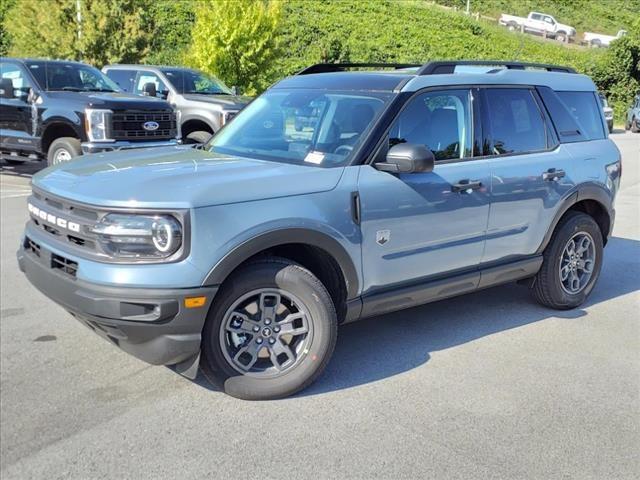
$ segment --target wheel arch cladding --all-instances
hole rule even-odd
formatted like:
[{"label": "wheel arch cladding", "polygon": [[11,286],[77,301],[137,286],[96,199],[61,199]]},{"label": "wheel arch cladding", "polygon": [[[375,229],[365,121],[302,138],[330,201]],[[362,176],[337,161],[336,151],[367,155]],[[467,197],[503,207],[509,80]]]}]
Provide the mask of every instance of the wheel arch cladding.
[{"label": "wheel arch cladding", "polygon": [[583,186],[566,198],[560,209],[558,211],[537,253],[542,253],[545,249],[549,242],[553,233],[564,216],[570,211],[579,211],[590,215],[597,223],[601,231],[604,245],[606,244],[612,228],[612,198],[610,193],[602,186],[595,184],[592,184]]},{"label": "wheel arch cladding", "polygon": [[[323,254],[332,266],[339,269],[341,279],[344,283],[345,296],[344,300],[350,300],[358,297],[359,285],[357,271],[351,258],[343,246],[334,238],[318,231],[301,228],[291,228],[267,232],[239,245],[222,258],[209,272],[202,285],[220,285],[235,270],[249,260],[257,256],[265,254],[272,254],[290,259],[302,264],[323,280],[317,272],[322,266],[318,265],[318,254]],[[326,285],[330,291],[332,286]]]}]

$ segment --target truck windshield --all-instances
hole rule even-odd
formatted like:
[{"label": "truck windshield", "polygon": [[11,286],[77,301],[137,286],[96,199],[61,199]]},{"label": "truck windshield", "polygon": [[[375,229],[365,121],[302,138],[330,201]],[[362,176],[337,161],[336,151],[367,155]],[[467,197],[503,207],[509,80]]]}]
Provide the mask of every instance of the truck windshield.
[{"label": "truck windshield", "polygon": [[287,89],[274,89],[257,98],[212,139],[208,147],[210,151],[230,155],[321,167],[333,167],[346,165],[354,151],[363,140],[392,97],[393,93]]},{"label": "truck windshield", "polygon": [[215,77],[196,71],[176,69],[162,69],[163,72],[169,81],[178,93],[183,94],[199,94],[222,95],[232,95],[231,90],[220,80]]},{"label": "truck windshield", "polygon": [[88,65],[73,63],[51,62],[42,62],[36,61],[27,63],[27,66],[41,88],[48,91],[77,91],[120,92],[120,88],[105,75],[97,69]]}]

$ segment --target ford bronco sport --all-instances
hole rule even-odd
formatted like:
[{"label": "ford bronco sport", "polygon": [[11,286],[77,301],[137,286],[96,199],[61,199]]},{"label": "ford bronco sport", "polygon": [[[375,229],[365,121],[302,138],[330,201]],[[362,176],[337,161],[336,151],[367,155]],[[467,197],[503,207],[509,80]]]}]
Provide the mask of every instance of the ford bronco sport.
[{"label": "ford bronco sport", "polygon": [[180,135],[175,113],[168,103],[160,99],[144,98],[123,92],[108,78],[94,67],[79,62],[8,58],[4,57],[0,60],[0,155],[9,163],[18,164],[30,160],[46,160],[50,166],[86,153],[146,147],[176,145]]},{"label": "ford bronco sport", "polygon": [[152,364],[174,365],[177,371],[192,378],[200,365],[204,374],[231,395],[247,399],[279,398],[298,392],[316,379],[331,357],[340,324],[514,281],[525,284],[543,306],[566,310],[582,304],[596,285],[614,218],[614,200],[621,179],[621,155],[608,135],[594,82],[566,67],[499,62],[432,62],[423,66],[393,65],[394,71],[362,71],[366,66],[381,69],[389,65],[318,64],[279,82],[249,105],[201,150],[183,147],[98,154],[44,170],[33,177],[33,193],[28,202],[29,218],[18,254],[20,267],[34,285],[93,331],[124,350]]}]

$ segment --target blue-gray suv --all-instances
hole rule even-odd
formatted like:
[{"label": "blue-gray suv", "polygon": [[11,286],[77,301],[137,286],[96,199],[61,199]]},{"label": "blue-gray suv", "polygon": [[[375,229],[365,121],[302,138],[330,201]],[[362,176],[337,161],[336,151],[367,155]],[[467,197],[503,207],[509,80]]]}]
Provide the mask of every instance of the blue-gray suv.
[{"label": "blue-gray suv", "polygon": [[146,362],[171,366],[192,379],[200,367],[206,377],[234,396],[250,400],[285,397],[313,383],[330,359],[340,324],[514,281],[525,284],[543,306],[567,310],[583,303],[596,284],[614,220],[614,201],[621,178],[621,155],[609,137],[596,89],[591,79],[565,67],[536,64],[458,61],[422,65],[318,64],[283,80],[255,100],[201,148],[183,146],[97,154],[35,174],[28,208],[30,216],[18,254],[20,268],[34,285],[97,334]]}]

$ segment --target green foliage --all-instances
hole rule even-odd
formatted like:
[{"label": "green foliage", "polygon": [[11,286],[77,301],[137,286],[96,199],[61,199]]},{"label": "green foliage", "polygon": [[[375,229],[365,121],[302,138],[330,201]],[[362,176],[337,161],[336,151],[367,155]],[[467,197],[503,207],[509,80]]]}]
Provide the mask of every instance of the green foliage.
[{"label": "green foliage", "polygon": [[150,35],[147,31],[146,0],[81,0],[81,33],[78,34],[77,12],[75,0],[20,0],[7,13],[4,24],[12,39],[10,53],[17,56],[30,56],[72,59],[80,59],[98,66],[116,62],[136,62],[146,56]]},{"label": "green foliage", "polygon": [[185,53],[191,43],[191,32],[195,19],[195,2],[188,0],[155,0],[150,7],[150,17],[153,23],[153,34],[150,44],[149,55],[145,61],[150,64],[169,65],[179,65],[185,62]]},{"label": "green foliage", "polygon": [[[559,22],[573,26],[580,32],[588,31],[615,35],[619,29],[629,29],[634,21],[640,14],[640,2],[636,0],[471,0],[471,12],[477,12],[497,18],[503,13],[521,16],[526,16],[531,10],[551,14]],[[466,6],[466,0],[435,0],[436,3],[464,10]]]},{"label": "green foliage", "polygon": [[5,56],[8,52],[11,44],[11,40],[10,36],[6,30],[4,25],[7,12],[14,6],[16,0],[4,0],[0,2],[0,56]]},{"label": "green foliage", "polygon": [[275,33],[281,17],[281,3],[276,0],[202,0],[196,5],[196,19],[192,33],[192,48],[188,60],[193,66],[216,75],[231,85],[235,85],[250,94],[263,90],[273,79],[272,63],[278,54],[277,37]]}]

